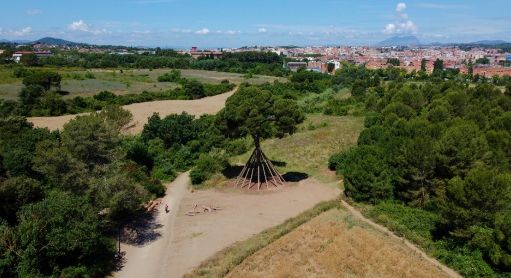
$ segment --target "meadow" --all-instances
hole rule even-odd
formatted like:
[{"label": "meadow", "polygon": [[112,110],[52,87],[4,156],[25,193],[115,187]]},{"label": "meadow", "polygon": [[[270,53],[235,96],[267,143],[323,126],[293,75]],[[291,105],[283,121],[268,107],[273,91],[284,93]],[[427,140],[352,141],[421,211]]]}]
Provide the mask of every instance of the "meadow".
[{"label": "meadow", "polygon": [[[45,67],[40,70],[55,71],[62,75],[61,89],[70,93],[63,98],[72,98],[76,96],[91,96],[105,90],[118,95],[131,94],[138,94],[144,91],[153,92],[161,92],[178,87],[179,85],[173,82],[158,82],[157,78],[165,73],[170,72],[170,69],[136,69],[132,70],[116,69],[96,69],[86,70],[74,68],[57,68]],[[275,81],[286,82],[285,78],[258,75],[246,76],[242,74],[201,70],[188,70],[184,69],[180,71],[183,78],[194,79],[204,83],[219,84],[223,80],[228,80],[232,83],[239,84],[245,82],[252,84],[258,84]],[[13,70],[7,67],[0,67],[0,99],[13,100],[17,100],[18,92],[23,88],[22,79],[14,77]]]}]

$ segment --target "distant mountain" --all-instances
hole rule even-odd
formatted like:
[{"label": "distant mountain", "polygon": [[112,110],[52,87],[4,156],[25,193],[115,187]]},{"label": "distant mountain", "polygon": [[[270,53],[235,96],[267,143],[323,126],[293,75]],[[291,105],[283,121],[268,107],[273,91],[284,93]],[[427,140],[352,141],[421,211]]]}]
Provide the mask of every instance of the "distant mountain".
[{"label": "distant mountain", "polygon": [[38,43],[50,45],[68,46],[85,45],[87,44],[83,43],[78,43],[57,38],[50,37],[46,37],[32,42],[34,43]]},{"label": "distant mountain", "polygon": [[478,41],[470,43],[470,44],[485,45],[496,45],[502,44],[506,44],[510,43],[503,40],[480,40],[482,41]]},{"label": "distant mountain", "polygon": [[385,40],[378,43],[378,46],[414,46],[419,45],[421,44],[417,37],[413,36],[414,35],[410,35],[408,36],[396,36]]}]

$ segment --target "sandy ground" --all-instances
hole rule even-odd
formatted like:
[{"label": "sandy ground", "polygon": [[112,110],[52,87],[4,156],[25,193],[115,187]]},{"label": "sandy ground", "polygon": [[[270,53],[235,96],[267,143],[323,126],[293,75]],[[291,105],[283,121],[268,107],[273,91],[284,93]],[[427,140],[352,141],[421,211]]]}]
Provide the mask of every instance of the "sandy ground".
[{"label": "sandy ground", "polygon": [[[199,116],[205,114],[214,114],[223,108],[228,97],[232,95],[236,89],[232,91],[218,95],[195,100],[169,100],[138,103],[122,106],[133,114],[133,122],[125,132],[133,134],[141,132],[145,123],[153,113],[159,113],[161,117],[177,113],[186,112],[192,115]],[[69,121],[78,115],[63,115],[65,116],[49,117],[33,117],[26,119],[37,127],[45,127],[51,130],[60,130]],[[77,114],[81,116],[85,114]]]},{"label": "sandy ground", "polygon": [[[257,193],[249,193],[231,189],[197,191],[193,193],[188,190],[189,180],[188,174],[182,174],[170,185],[156,218],[158,238],[142,246],[123,245],[122,249],[126,252],[126,262],[123,268],[113,276],[118,277],[181,277],[212,255],[238,241],[244,240],[255,234],[259,233],[313,207],[318,202],[335,198],[340,194],[340,189],[319,183],[313,179],[307,179],[294,184],[290,184],[277,190]],[[204,205],[218,206],[223,209],[215,212],[201,214],[192,217],[184,215],[195,204]],[[162,208],[165,204],[169,204],[171,212],[167,215]]]},{"label": "sandy ground", "polygon": [[230,273],[227,277],[382,277],[449,277],[448,273],[423,257],[400,240],[375,229],[370,225],[354,216],[351,211],[344,209],[333,209],[320,215],[247,258]]}]

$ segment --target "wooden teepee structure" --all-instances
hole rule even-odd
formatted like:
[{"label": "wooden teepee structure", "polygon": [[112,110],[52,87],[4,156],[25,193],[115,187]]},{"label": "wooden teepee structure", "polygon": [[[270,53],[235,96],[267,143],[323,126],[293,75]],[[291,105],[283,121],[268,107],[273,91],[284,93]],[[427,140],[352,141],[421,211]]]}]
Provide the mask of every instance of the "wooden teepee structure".
[{"label": "wooden teepee structure", "polygon": [[257,190],[263,188],[277,187],[280,185],[284,185],[285,181],[282,176],[263,152],[260,146],[258,138],[255,141],[255,148],[246,164],[238,176],[235,182],[236,187],[251,189],[257,186]]}]

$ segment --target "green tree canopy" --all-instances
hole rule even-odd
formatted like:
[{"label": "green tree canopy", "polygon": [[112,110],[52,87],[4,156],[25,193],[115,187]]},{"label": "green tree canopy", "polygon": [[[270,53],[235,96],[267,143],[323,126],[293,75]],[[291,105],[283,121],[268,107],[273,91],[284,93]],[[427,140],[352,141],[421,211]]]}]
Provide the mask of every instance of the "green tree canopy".
[{"label": "green tree canopy", "polygon": [[275,136],[282,137],[286,134],[293,134],[296,130],[296,125],[304,121],[304,115],[294,100],[280,98],[273,95],[270,91],[264,90],[254,86],[243,87],[226,101],[226,107],[218,114],[223,124],[223,128],[228,136],[235,137],[243,137],[249,135],[256,139],[269,138]]}]

